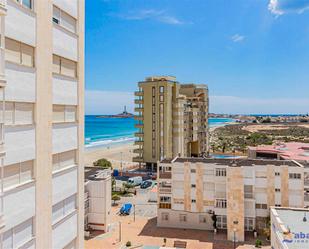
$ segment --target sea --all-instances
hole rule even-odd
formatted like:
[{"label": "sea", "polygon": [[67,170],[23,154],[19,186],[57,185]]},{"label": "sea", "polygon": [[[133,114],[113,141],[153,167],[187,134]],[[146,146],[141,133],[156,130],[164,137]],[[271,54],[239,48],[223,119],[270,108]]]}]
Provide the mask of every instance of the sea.
[{"label": "sea", "polygon": [[[85,115],[85,146],[87,150],[95,149],[101,147],[112,147],[117,146],[123,144],[131,143],[135,140],[134,133],[138,130],[133,126],[137,121],[132,118],[99,118],[95,115]],[[209,118],[209,126],[212,127],[222,126],[229,122],[233,122],[233,119],[225,118]]]}]

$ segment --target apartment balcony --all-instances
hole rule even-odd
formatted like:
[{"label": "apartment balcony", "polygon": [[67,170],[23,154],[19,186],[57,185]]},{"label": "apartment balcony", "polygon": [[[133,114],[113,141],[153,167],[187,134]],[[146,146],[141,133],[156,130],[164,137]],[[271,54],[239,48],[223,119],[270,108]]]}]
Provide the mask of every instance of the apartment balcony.
[{"label": "apartment balcony", "polygon": [[134,128],[143,129],[144,128],[144,124],[143,123],[139,123],[134,125],[136,127]]},{"label": "apartment balcony", "polygon": [[134,103],[139,105],[140,103],[142,105],[144,103],[143,99],[136,99],[135,98]]},{"label": "apartment balcony", "polygon": [[136,115],[135,114],[134,119],[139,121],[143,121],[144,117],[141,115]]},{"label": "apartment balcony", "polygon": [[134,137],[143,138],[144,137],[144,133],[142,132],[137,132],[133,134],[136,136]]},{"label": "apartment balcony", "polygon": [[142,154],[143,153],[143,149],[139,148],[135,149],[133,149],[133,153],[140,154]]},{"label": "apartment balcony", "polygon": [[172,176],[171,172],[159,172],[159,178],[162,179],[171,179]]},{"label": "apartment balcony", "polygon": [[0,233],[2,233],[2,229],[3,230],[5,226],[4,216],[1,212],[0,217]]},{"label": "apartment balcony", "polygon": [[171,194],[171,187],[160,187],[159,189],[159,193],[162,194]]},{"label": "apartment balcony", "polygon": [[[5,59],[4,61],[5,56],[5,52],[4,48],[1,48],[0,46],[0,87],[5,87],[6,83],[5,72]],[[1,19],[1,15],[0,17]],[[2,43],[2,40],[1,41]]]},{"label": "apartment balcony", "polygon": [[159,208],[164,209],[171,209],[171,203],[159,203]]},{"label": "apartment balcony", "polygon": [[145,141],[140,140],[136,140],[135,142],[134,140],[134,145],[143,146],[144,142]]},{"label": "apartment balcony", "polygon": [[143,94],[143,91],[135,91],[134,94],[136,96],[143,96],[144,92]]},{"label": "apartment balcony", "polygon": [[89,198],[89,192],[84,192],[84,201],[87,201]]},{"label": "apartment balcony", "polygon": [[0,15],[6,15],[7,11],[6,4],[6,0],[0,0]]},{"label": "apartment balcony", "polygon": [[137,156],[135,157],[133,157],[133,162],[136,162],[140,163],[144,162],[143,157]]},{"label": "apartment balcony", "polygon": [[134,110],[136,112],[143,112],[144,110],[144,108],[142,107],[135,107]]}]

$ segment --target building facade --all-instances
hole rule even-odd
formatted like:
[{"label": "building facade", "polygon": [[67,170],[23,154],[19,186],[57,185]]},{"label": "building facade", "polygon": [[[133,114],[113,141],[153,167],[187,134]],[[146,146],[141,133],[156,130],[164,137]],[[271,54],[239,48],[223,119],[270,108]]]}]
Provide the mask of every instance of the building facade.
[{"label": "building facade", "polygon": [[91,229],[94,230],[98,230],[107,232],[110,223],[111,211],[111,191],[112,193],[111,184],[111,169],[104,169],[96,167],[86,167],[85,170],[85,226],[85,230],[88,231]]},{"label": "building facade", "polygon": [[159,160],[166,158],[171,158],[177,156],[200,156],[208,154],[208,89],[206,85],[186,84],[181,84],[177,82],[175,77],[169,76],[159,76],[157,77],[147,77],[145,81],[139,82],[139,91],[135,92],[136,97],[135,102],[136,106],[135,111],[139,114],[134,117],[137,121],[136,128],[140,129],[135,135],[137,139],[135,143],[138,147],[133,151],[138,155],[132,159],[136,162],[143,163],[150,168],[154,168]]},{"label": "building facade", "polygon": [[192,158],[176,158],[172,160],[163,160],[158,166],[158,211],[157,224],[161,227],[167,227],[209,230],[214,229],[214,221],[216,221],[216,228],[227,230],[227,238],[233,241],[235,229],[235,236],[238,241],[244,241],[245,231],[261,230],[265,228],[270,206],[281,206],[304,207],[304,180],[304,166],[294,161],[257,160],[245,159],[214,159]]},{"label": "building facade", "polygon": [[271,249],[301,249],[308,248],[309,240],[309,234],[308,230],[309,224],[309,209],[293,208],[284,208],[273,207],[271,210]]},{"label": "building facade", "polygon": [[0,0],[1,23],[0,27],[1,39],[0,49],[1,121],[1,215],[0,248],[83,248],[84,228],[84,183],[83,160],[84,134],[83,128],[84,122],[84,0]]}]

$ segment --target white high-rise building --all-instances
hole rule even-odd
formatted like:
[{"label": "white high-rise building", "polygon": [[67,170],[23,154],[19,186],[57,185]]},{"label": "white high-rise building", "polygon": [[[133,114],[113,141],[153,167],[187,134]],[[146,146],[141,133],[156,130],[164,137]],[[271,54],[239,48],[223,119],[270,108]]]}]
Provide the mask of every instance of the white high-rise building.
[{"label": "white high-rise building", "polygon": [[1,38],[0,49],[0,62],[1,122],[0,127],[1,149],[0,222],[1,226],[0,235],[0,248],[39,248],[43,249],[78,248],[83,248],[84,182],[83,160],[84,130],[84,0],[0,0],[0,34]]}]

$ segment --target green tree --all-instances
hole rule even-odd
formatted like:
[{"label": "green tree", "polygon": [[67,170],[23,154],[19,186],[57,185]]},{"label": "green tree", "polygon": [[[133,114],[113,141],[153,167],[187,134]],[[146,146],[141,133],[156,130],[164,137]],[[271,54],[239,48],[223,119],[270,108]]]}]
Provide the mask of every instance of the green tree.
[{"label": "green tree", "polygon": [[123,183],[124,194],[128,193],[130,190],[131,189],[135,187],[131,184],[127,183]]},{"label": "green tree", "polygon": [[116,205],[116,201],[119,201],[121,199],[119,195],[115,194],[112,195],[113,205]]},{"label": "green tree", "polygon": [[100,159],[94,162],[93,165],[98,167],[107,168],[112,168],[112,166],[111,162],[104,158]]}]

